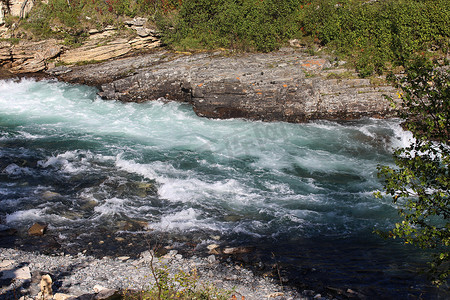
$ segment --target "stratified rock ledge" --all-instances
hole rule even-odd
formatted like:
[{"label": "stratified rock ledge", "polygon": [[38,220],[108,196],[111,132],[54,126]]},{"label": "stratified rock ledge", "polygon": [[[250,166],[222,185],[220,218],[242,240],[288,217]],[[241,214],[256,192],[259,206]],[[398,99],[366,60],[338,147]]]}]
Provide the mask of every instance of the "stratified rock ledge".
[{"label": "stratified rock ledge", "polygon": [[[229,55],[225,52],[186,54],[161,51],[89,65],[59,68],[47,72],[64,81],[97,86],[100,90],[99,94],[102,98],[127,102],[143,102],[160,98],[191,103],[197,115],[212,118],[244,118],[253,120],[299,122],[317,119],[343,120],[356,119],[363,117],[390,117],[395,113],[383,95],[388,94],[392,95],[395,91],[392,86],[373,86],[369,80],[348,75],[349,71],[332,67],[331,63],[325,59],[308,55],[300,50],[292,48],[285,48],[277,52],[266,54],[245,54]],[[336,76],[336,74],[347,74],[346,76]]]}]

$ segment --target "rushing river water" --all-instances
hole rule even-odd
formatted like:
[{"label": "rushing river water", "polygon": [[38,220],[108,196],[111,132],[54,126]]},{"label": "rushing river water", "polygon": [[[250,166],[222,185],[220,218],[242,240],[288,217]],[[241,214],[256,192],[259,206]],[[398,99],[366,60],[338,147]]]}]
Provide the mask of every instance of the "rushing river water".
[{"label": "rushing river water", "polygon": [[407,144],[411,135],[402,131],[398,120],[367,119],[351,122],[337,122],[319,121],[306,124],[266,123],[241,120],[213,120],[196,117],[189,105],[156,101],[141,104],[104,101],[98,98],[93,88],[46,81],[0,81],[0,216],[5,225],[24,230],[37,221],[49,224],[49,229],[63,243],[79,244],[97,232],[108,234],[128,220],[144,221],[151,233],[167,234],[175,245],[193,241],[199,247],[211,244],[252,246],[255,250],[252,258],[243,258],[266,270],[275,262],[292,285],[326,291],[327,287],[342,289],[350,288],[373,298],[404,298],[414,295],[430,299],[448,296],[445,291],[430,287],[424,277],[415,272],[424,266],[424,255],[396,241],[385,241],[372,233],[375,228],[388,229],[397,218],[397,213],[389,199],[375,199],[372,193],[381,188],[376,169],[378,164],[391,164],[391,149]]}]

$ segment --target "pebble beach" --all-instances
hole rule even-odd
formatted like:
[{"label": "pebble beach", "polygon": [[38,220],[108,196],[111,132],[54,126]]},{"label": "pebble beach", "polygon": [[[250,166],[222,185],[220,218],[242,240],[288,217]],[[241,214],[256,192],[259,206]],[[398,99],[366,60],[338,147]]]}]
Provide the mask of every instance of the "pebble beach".
[{"label": "pebble beach", "polygon": [[252,271],[246,269],[241,266],[219,262],[213,254],[207,257],[184,257],[173,250],[161,257],[153,257],[152,252],[148,251],[141,253],[140,257],[133,259],[126,256],[114,258],[110,257],[96,258],[79,253],[78,255],[45,255],[12,249],[0,248],[0,255],[1,287],[0,299],[36,299],[40,289],[40,282],[43,275],[48,274],[52,279],[52,288],[54,297],[69,297],[59,299],[99,299],[99,291],[104,290],[122,291],[127,290],[149,290],[153,285],[152,268],[165,268],[173,276],[182,272],[195,274],[197,285],[205,287],[213,287],[226,294],[232,299],[326,299],[312,291],[304,291],[300,293],[279,284],[273,279],[254,275]]}]

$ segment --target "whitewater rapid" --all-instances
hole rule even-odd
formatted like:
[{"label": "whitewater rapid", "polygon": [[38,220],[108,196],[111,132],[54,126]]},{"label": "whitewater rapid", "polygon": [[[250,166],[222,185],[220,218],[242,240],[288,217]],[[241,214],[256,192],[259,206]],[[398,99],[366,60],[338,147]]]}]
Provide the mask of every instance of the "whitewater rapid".
[{"label": "whitewater rapid", "polygon": [[[214,242],[241,245],[257,245],[261,251],[261,259],[275,255],[292,268],[291,275],[306,280],[301,273],[313,281],[328,275],[336,285],[343,280],[356,286],[373,285],[385,289],[408,289],[412,274],[398,276],[397,271],[418,258],[402,250],[388,258],[395,247],[372,234],[374,229],[387,230],[398,218],[396,209],[388,198],[378,200],[372,194],[383,187],[377,175],[377,166],[393,163],[391,156],[393,149],[408,145],[411,139],[410,133],[403,131],[398,120],[365,119],[348,122],[319,121],[302,124],[252,122],[240,119],[216,120],[197,117],[189,105],[161,100],[139,104],[101,100],[94,88],[46,80],[19,79],[0,82],[0,217],[5,226],[26,228],[35,222],[46,222],[63,242],[69,231],[78,230],[81,237],[100,230],[119,230],[117,224],[125,220],[137,220],[145,223],[149,232],[175,233],[203,245]],[[360,275],[354,268],[377,270]],[[322,270],[313,274],[311,265],[321,266]],[[387,285],[385,275],[391,280]]]}]

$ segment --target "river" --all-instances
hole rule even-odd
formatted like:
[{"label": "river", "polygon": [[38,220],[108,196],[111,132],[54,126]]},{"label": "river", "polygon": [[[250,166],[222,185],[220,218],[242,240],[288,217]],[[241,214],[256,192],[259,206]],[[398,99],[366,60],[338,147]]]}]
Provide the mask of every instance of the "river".
[{"label": "river", "polygon": [[[0,82],[0,216],[3,224],[24,231],[35,222],[49,223],[49,230],[59,241],[83,248],[98,233],[108,235],[118,231],[123,235],[165,235],[174,246],[192,245],[197,249],[204,249],[210,244],[253,247],[253,254],[239,259],[264,273],[275,266],[282,279],[294,286],[322,291],[349,288],[370,298],[405,299],[412,295],[430,299],[445,299],[447,291],[430,286],[425,277],[416,272],[425,266],[427,255],[397,241],[386,241],[374,234],[374,229],[388,230],[398,218],[396,209],[388,198],[378,200],[372,194],[383,187],[377,173],[378,164],[393,164],[391,154],[394,148],[407,145],[411,135],[401,129],[399,120],[364,119],[350,122],[315,121],[306,124],[268,123],[237,119],[216,120],[197,117],[189,105],[161,100],[139,104],[100,100],[94,88],[48,80],[23,79]],[[120,224],[130,220],[144,224],[146,230],[120,230]]]}]

